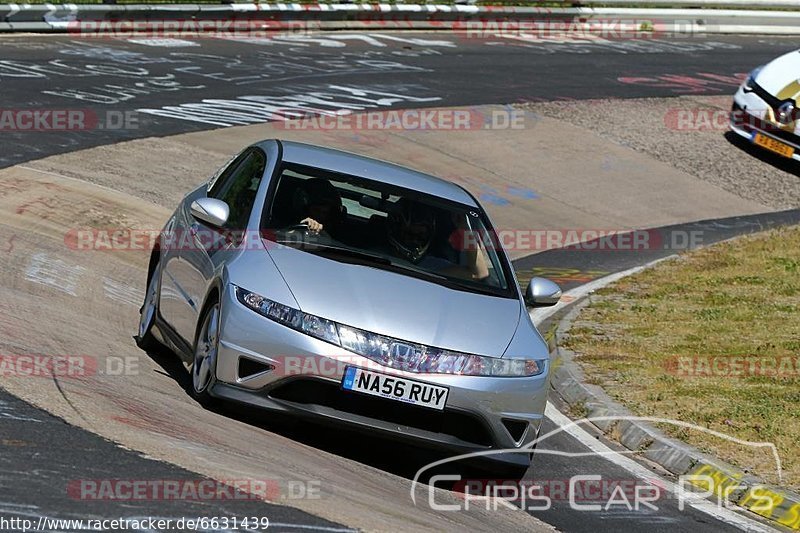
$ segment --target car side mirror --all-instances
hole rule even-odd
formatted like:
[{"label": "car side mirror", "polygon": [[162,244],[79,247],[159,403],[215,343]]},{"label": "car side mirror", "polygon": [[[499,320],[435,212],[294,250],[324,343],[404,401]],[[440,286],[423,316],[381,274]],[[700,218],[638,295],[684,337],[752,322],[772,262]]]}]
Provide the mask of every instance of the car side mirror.
[{"label": "car side mirror", "polygon": [[228,219],[229,215],[229,206],[223,201],[213,198],[199,198],[191,203],[190,210],[193,217],[214,227],[220,227],[224,226]]},{"label": "car side mirror", "polygon": [[528,306],[535,307],[547,307],[557,304],[562,295],[562,291],[558,284],[548,279],[539,277],[533,277],[530,281],[525,293],[525,302]]}]

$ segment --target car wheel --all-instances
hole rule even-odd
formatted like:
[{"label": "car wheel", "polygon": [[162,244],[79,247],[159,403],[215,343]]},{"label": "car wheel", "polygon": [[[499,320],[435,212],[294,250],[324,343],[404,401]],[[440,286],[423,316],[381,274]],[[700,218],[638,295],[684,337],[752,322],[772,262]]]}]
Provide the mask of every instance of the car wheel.
[{"label": "car wheel", "polygon": [[525,479],[528,472],[531,466],[520,466],[514,467],[509,469],[506,475],[507,475],[508,479],[516,481],[520,480]]},{"label": "car wheel", "polygon": [[488,472],[486,464],[482,466],[484,473],[489,473],[491,478],[493,476],[507,480],[519,481],[526,478],[531,468],[531,464],[525,465],[502,463],[500,464],[492,465]]},{"label": "car wheel", "polygon": [[201,325],[195,341],[193,362],[191,366],[192,386],[193,395],[202,405],[207,406],[213,403],[213,397],[208,393],[215,380],[215,373],[219,342],[219,329],[220,307],[218,301],[206,306],[206,310],[201,320]]},{"label": "car wheel", "polygon": [[154,269],[148,284],[143,304],[140,310],[140,318],[137,336],[135,338],[137,345],[142,349],[146,351],[151,351],[160,347],[161,345],[157,339],[153,336],[152,331],[157,311],[157,297],[159,270],[159,263]]}]

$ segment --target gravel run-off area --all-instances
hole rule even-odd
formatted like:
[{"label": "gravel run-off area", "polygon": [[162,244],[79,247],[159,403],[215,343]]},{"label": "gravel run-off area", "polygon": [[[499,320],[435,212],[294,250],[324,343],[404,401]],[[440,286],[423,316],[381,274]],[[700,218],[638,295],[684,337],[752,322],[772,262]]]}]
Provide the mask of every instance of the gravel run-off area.
[{"label": "gravel run-off area", "polygon": [[759,202],[777,210],[800,207],[800,163],[756,149],[728,130],[727,119],[732,100],[730,96],[683,96],[673,98],[564,101],[521,104],[521,108],[540,115],[558,119],[586,129],[604,138],[647,154],[680,170],[746,199]]}]

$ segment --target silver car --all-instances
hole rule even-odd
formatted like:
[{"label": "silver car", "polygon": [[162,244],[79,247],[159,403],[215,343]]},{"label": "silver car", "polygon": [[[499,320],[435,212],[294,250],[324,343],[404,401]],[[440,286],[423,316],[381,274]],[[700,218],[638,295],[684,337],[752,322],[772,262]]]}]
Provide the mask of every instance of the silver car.
[{"label": "silver car", "polygon": [[[203,404],[222,399],[329,422],[461,453],[523,447],[537,437],[547,398],[550,366],[548,346],[532,324],[526,306],[554,305],[561,296],[560,288],[548,280],[535,277],[524,296],[484,210],[473,196],[458,185],[396,165],[344,152],[293,142],[266,140],[245,149],[182,201],[163,229],[151,256],[137,340],[143,350],[165,345],[177,353],[191,370],[194,397]],[[493,456],[510,468],[526,468],[530,461],[530,453],[509,453]]]}]

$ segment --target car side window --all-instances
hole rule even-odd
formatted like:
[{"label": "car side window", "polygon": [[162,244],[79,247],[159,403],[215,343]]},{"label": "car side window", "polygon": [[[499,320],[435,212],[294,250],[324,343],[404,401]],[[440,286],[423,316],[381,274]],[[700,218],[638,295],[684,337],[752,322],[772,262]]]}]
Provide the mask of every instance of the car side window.
[{"label": "car side window", "polygon": [[230,213],[225,227],[231,229],[245,229],[254,204],[255,199],[266,165],[266,155],[259,149],[255,148],[243,154],[239,161],[234,161],[230,173],[227,168],[218,181],[214,184],[209,192],[209,196],[222,200],[229,206]]},{"label": "car side window", "polygon": [[248,154],[250,150],[244,150],[231,158],[223,165],[215,173],[208,182],[207,187],[207,195],[210,197],[219,199],[219,193],[231,175],[241,162]]}]

